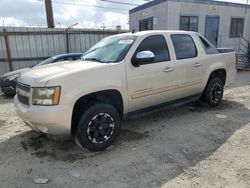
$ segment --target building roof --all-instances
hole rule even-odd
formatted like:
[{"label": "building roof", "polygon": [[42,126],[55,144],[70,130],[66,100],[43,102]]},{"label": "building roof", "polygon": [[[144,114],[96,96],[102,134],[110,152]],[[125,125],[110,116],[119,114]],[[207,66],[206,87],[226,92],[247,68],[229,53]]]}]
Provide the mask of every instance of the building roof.
[{"label": "building roof", "polygon": [[[243,4],[239,3],[234,3],[221,1],[209,0],[176,0],[174,1],[181,2],[188,2],[202,4],[206,4],[211,5],[209,4],[224,6],[236,7],[245,8],[247,7],[250,8],[250,5]],[[154,0],[147,3],[141,5],[130,10],[129,12],[130,14],[138,11],[143,10],[150,7],[160,4],[164,2],[170,1],[172,0]]]}]

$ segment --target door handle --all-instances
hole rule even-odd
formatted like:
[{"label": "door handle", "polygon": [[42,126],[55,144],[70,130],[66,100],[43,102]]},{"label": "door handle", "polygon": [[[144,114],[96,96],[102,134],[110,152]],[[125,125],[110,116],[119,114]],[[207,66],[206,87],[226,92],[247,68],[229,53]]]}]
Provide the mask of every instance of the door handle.
[{"label": "door handle", "polygon": [[169,72],[174,71],[174,68],[172,67],[167,67],[162,71],[165,72]]},{"label": "door handle", "polygon": [[202,65],[200,63],[197,63],[193,64],[193,67],[200,67]]}]

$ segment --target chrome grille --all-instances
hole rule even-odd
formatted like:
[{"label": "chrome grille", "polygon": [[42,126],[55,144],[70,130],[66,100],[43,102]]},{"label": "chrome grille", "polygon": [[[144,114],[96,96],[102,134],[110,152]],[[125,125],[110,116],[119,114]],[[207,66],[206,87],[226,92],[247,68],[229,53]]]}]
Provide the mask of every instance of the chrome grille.
[{"label": "chrome grille", "polygon": [[16,91],[18,99],[20,102],[26,105],[29,105],[30,89],[30,86],[23,84],[19,82],[17,84],[17,88],[16,90],[18,91]]}]

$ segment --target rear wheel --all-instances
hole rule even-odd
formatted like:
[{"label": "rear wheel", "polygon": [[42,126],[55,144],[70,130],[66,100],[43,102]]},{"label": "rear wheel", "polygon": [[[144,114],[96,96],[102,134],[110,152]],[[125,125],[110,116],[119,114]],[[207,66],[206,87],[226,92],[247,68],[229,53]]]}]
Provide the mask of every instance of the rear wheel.
[{"label": "rear wheel", "polygon": [[116,108],[111,105],[107,104],[94,104],[94,105],[90,107],[85,111],[80,119],[75,136],[78,142],[81,146],[86,148],[89,150],[94,151],[98,151],[103,150],[110,146],[118,135],[120,128],[120,116],[116,109]]},{"label": "rear wheel", "polygon": [[216,77],[212,78],[211,78],[208,83],[201,99],[209,105],[209,106],[214,107],[218,106],[220,104],[223,97],[224,89],[224,85],[220,78]]}]

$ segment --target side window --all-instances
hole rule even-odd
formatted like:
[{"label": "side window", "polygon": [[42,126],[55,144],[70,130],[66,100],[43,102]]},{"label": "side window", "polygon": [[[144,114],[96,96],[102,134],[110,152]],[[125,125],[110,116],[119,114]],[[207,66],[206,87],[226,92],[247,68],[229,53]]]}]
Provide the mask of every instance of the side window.
[{"label": "side window", "polygon": [[203,38],[200,36],[199,38],[204,48],[205,46],[206,49],[211,48],[210,44]]},{"label": "side window", "polygon": [[63,61],[72,61],[72,57],[66,57],[68,56],[64,57],[61,57],[52,62],[53,63],[57,63]]},{"label": "side window", "polygon": [[215,54],[219,53],[217,49],[213,46],[208,43],[207,40],[206,41],[203,37],[199,36],[198,36],[204,49],[206,54],[208,55],[211,54]]},{"label": "side window", "polygon": [[61,57],[57,59],[52,62],[55,63],[59,62],[64,61],[64,58]]},{"label": "side window", "polygon": [[244,19],[242,18],[232,18],[231,21],[230,36],[233,37],[238,37],[243,36],[244,26]]},{"label": "side window", "polygon": [[68,56],[69,57],[65,57],[64,56],[63,61],[72,61],[74,59],[72,57]]},{"label": "side window", "polygon": [[134,55],[135,57],[137,53],[143,51],[149,51],[153,52],[155,56],[155,60],[154,63],[158,62],[169,61],[170,61],[169,51],[164,36],[160,35],[153,35],[155,36],[150,36],[146,38],[141,42],[136,51]]},{"label": "side window", "polygon": [[171,40],[172,40],[176,55],[177,60],[192,58],[198,57],[197,56],[197,50],[194,42],[191,36],[186,34],[172,34],[171,36]]},{"label": "side window", "polygon": [[77,60],[81,59],[81,56],[74,56],[73,59],[74,61]]},{"label": "side window", "polygon": [[139,31],[149,30],[153,30],[153,18],[147,18],[149,19],[141,20],[139,22]]},{"label": "side window", "polygon": [[198,17],[196,16],[181,16],[180,19],[180,30],[191,31],[199,32],[198,31]]}]

